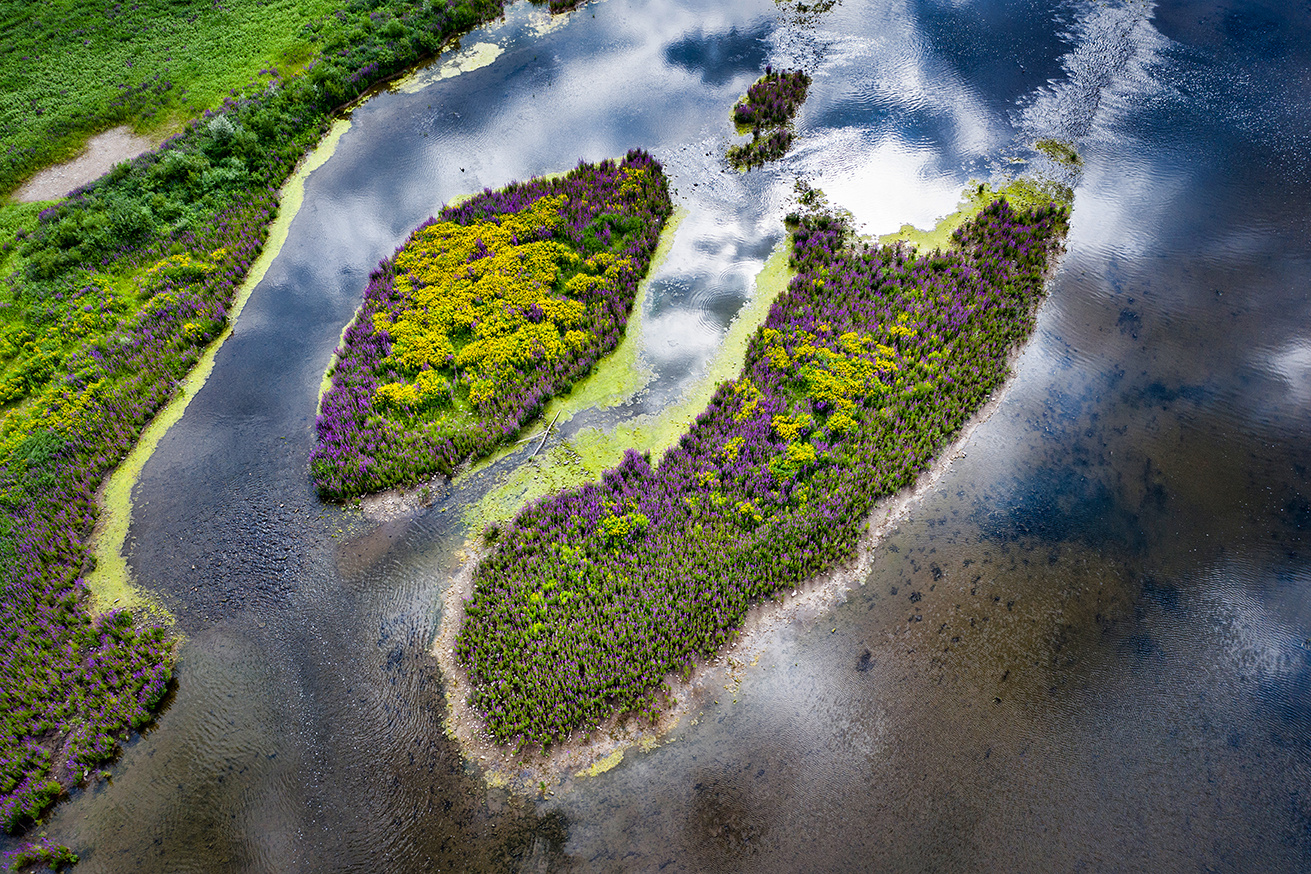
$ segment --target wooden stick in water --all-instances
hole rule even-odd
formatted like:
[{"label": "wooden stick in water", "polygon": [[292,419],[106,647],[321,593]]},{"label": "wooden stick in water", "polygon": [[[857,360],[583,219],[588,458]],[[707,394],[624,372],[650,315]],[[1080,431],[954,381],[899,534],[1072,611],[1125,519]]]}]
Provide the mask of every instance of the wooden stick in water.
[{"label": "wooden stick in water", "polygon": [[538,454],[544,446],[552,430],[562,411],[562,410],[555,415],[542,437],[542,439],[534,453],[530,456],[530,460]]}]

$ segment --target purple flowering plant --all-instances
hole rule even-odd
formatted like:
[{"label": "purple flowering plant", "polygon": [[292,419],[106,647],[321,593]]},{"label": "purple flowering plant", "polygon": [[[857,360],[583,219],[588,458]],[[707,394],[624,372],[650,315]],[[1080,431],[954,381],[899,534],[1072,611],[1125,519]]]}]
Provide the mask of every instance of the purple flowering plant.
[{"label": "purple flowering plant", "polygon": [[478,566],[457,639],[457,657],[472,681],[471,700],[497,743],[547,749],[618,714],[653,717],[668,693],[667,681],[731,642],[752,603],[798,585],[851,556],[875,502],[910,484],[1007,376],[1009,353],[1029,335],[1044,284],[1067,230],[1068,208],[1054,204],[1017,211],[1001,198],[955,232],[953,249],[920,254],[903,246],[875,247],[853,242],[843,220],[823,213],[802,217],[792,236],[793,280],[751,340],[741,376],[719,386],[708,407],[656,464],[632,451],[599,481],[543,498],[520,511]]},{"label": "purple flowering plant", "polygon": [[797,111],[806,98],[811,81],[809,75],[800,70],[776,71],[767,65],[765,74],[750,87],[745,95],[735,106],[733,112],[734,120],[739,129],[751,128],[752,138],[747,143],[730,145],[726,157],[733,166],[745,170],[782,157],[791,146],[793,139],[790,124]]},{"label": "purple flowering plant", "polygon": [[359,313],[346,331],[316,423],[318,439],[310,464],[321,497],[333,500],[420,481],[434,473],[451,474],[461,462],[484,455],[519,432],[555,396],[567,391],[620,342],[636,293],[672,207],[661,165],[645,151],[633,150],[620,162],[583,163],[559,179],[534,179],[481,194],[444,210],[421,226],[370,278]]},{"label": "purple flowering plant", "polygon": [[277,208],[278,188],[326,129],[336,109],[444,47],[453,36],[502,14],[503,0],[387,0],[387,26],[363,26],[381,12],[377,2],[350,0],[306,34],[322,52],[301,74],[252,83],[166,141],[159,149],[118,165],[104,177],[73,192],[0,240],[0,611],[0,827],[16,832],[39,818],[51,803],[116,753],[119,743],[150,720],[167,691],[173,659],[173,641],[157,620],[120,610],[93,615],[82,574],[91,563],[86,544],[96,517],[94,494],[228,321],[228,309],[262,245]]}]

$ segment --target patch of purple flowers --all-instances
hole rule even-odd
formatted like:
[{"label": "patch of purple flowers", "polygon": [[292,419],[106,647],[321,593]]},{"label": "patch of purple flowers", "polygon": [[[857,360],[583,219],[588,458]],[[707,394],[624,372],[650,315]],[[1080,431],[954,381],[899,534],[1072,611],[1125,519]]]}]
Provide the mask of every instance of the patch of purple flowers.
[{"label": "patch of purple flowers", "polygon": [[553,359],[538,358],[507,390],[478,405],[467,405],[459,427],[423,428],[409,412],[380,409],[374,398],[381,379],[388,375],[384,361],[391,352],[391,336],[375,323],[375,314],[395,314],[408,303],[398,291],[395,257],[386,261],[371,275],[360,311],[344,335],[329,390],[324,395],[316,425],[318,440],[310,464],[320,495],[330,501],[422,480],[436,473],[450,474],[463,461],[484,455],[519,432],[555,396],[567,391],[620,342],[638,288],[672,207],[660,163],[644,151],[633,150],[620,162],[583,163],[562,178],[514,183],[497,191],[488,190],[456,206],[449,206],[417,229],[396,254],[401,254],[428,225],[441,220],[467,226],[521,212],[541,198],[564,196],[556,228],[541,227],[538,239],[566,243],[581,255],[602,251],[616,255],[622,265],[585,299],[590,340],[585,347]]},{"label": "patch of purple flowers", "polygon": [[748,169],[782,157],[792,145],[793,133],[789,126],[797,111],[806,98],[811,78],[802,70],[776,71],[766,66],[766,74],[749,88],[746,95],[734,108],[734,121],[740,127],[751,127],[752,135],[750,142],[730,146],[726,157],[732,165],[740,169]]},{"label": "patch of purple flowers", "polygon": [[[130,614],[116,610],[95,618],[86,613],[81,569],[86,555],[85,538],[96,518],[93,494],[102,477],[123,459],[150,418],[164,405],[226,320],[226,308],[262,246],[263,229],[275,210],[275,191],[252,194],[246,203],[218,215],[203,233],[186,233],[181,239],[190,251],[227,250],[217,269],[198,279],[161,277],[152,301],[112,335],[89,343],[68,359],[62,388],[42,412],[49,429],[31,433],[0,467],[0,556],[12,571],[3,582],[3,618],[0,629],[0,824],[7,830],[36,817],[65,787],[80,783],[85,772],[112,757],[122,736],[146,723],[165,691],[171,668],[171,642],[163,628],[148,622],[139,626]],[[164,257],[177,240],[169,240],[130,256],[145,265]]]},{"label": "patch of purple flowers", "polygon": [[548,748],[617,714],[654,715],[667,692],[667,678],[688,670],[732,639],[753,602],[794,587],[851,556],[875,502],[910,484],[1007,376],[1009,352],[1030,333],[1045,279],[1067,231],[1068,210],[1055,204],[1020,213],[1000,199],[956,232],[952,251],[917,254],[905,248],[852,245],[843,222],[825,214],[803,218],[793,236],[792,262],[798,274],[750,342],[742,375],[718,388],[707,409],[655,466],[634,451],[598,482],[550,496],[524,508],[477,568],[456,652],[472,683],[471,703],[484,715],[489,733],[499,743]]},{"label": "patch of purple flowers", "polygon": [[734,121],[739,125],[756,129],[785,126],[789,123],[806,98],[811,78],[802,70],[776,71],[767,66],[765,75],[750,86],[743,100],[734,107]]}]

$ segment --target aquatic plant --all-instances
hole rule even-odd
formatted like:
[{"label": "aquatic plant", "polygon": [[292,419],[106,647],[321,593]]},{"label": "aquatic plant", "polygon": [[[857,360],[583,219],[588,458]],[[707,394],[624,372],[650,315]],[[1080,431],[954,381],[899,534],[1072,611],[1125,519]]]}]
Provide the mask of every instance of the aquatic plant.
[{"label": "aquatic plant", "polygon": [[729,146],[726,157],[733,166],[746,170],[783,156],[791,146],[793,134],[789,126],[797,111],[806,98],[811,79],[804,71],[776,71],[767,65],[765,74],[750,87],[745,96],[734,106],[734,120],[739,128],[751,128],[752,138],[746,143]]},{"label": "aquatic plant", "polygon": [[477,568],[455,651],[472,684],[471,700],[497,743],[549,747],[616,714],[652,716],[667,693],[666,678],[688,670],[732,639],[752,603],[798,585],[851,556],[874,502],[911,483],[1006,377],[1009,352],[1030,333],[1047,272],[1067,230],[1067,209],[1054,204],[1019,212],[1000,199],[955,232],[952,250],[918,254],[907,248],[853,244],[844,222],[826,213],[802,218],[792,237],[792,262],[797,274],[750,342],[742,374],[718,388],[707,408],[657,464],[633,451],[598,481],[533,502],[501,530]]},{"label": "aquatic plant", "polygon": [[1083,159],[1070,142],[1050,138],[1038,139],[1034,144],[1034,149],[1050,158],[1056,162],[1072,169],[1077,170],[1083,166]]},{"label": "aquatic plant", "polygon": [[555,395],[567,390],[617,345],[671,205],[662,168],[648,153],[634,150],[620,162],[583,163],[561,178],[532,180],[485,192],[426,221],[370,278],[360,310],[346,333],[316,424],[318,441],[310,463],[321,497],[337,500],[451,471],[464,460],[483,455],[518,432]]},{"label": "aquatic plant", "polygon": [[31,841],[4,856],[4,871],[21,872],[36,870],[36,866],[48,871],[62,871],[77,864],[79,857],[66,846],[58,845],[43,835],[37,840]]},{"label": "aquatic plant", "polygon": [[[0,827],[18,830],[115,752],[120,741],[147,722],[163,697],[171,675],[172,642],[156,621],[117,610],[93,617],[81,575],[90,562],[85,544],[96,515],[93,494],[228,320],[228,308],[262,246],[267,226],[277,212],[277,189],[326,128],[335,109],[441,48],[452,37],[502,13],[502,1],[351,0],[311,25],[304,38],[319,54],[301,72],[263,71],[259,81],[233,93],[154,152],[121,164],[105,177],[34,214],[28,207],[0,207],[0,400],[0,802]],[[10,172],[24,163],[11,157]]]},{"label": "aquatic plant", "polygon": [[777,71],[767,66],[765,75],[748,88],[746,95],[734,108],[734,120],[738,125],[755,129],[784,126],[789,123],[806,98],[811,79],[803,70]]}]

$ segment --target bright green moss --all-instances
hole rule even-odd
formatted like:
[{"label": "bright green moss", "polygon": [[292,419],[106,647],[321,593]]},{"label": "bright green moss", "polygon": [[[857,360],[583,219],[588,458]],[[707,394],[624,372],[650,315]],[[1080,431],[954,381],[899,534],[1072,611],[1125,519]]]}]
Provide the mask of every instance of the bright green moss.
[{"label": "bright green moss", "polygon": [[974,184],[965,188],[957,210],[939,220],[933,229],[925,231],[908,224],[896,232],[880,236],[877,242],[890,245],[899,241],[908,243],[923,252],[951,248],[951,234],[999,197],[1004,197],[1018,210],[1040,207],[1052,202],[1068,204],[1072,201],[1072,192],[1067,188],[1051,183],[1021,178],[1013,181],[996,191],[987,183]]}]

